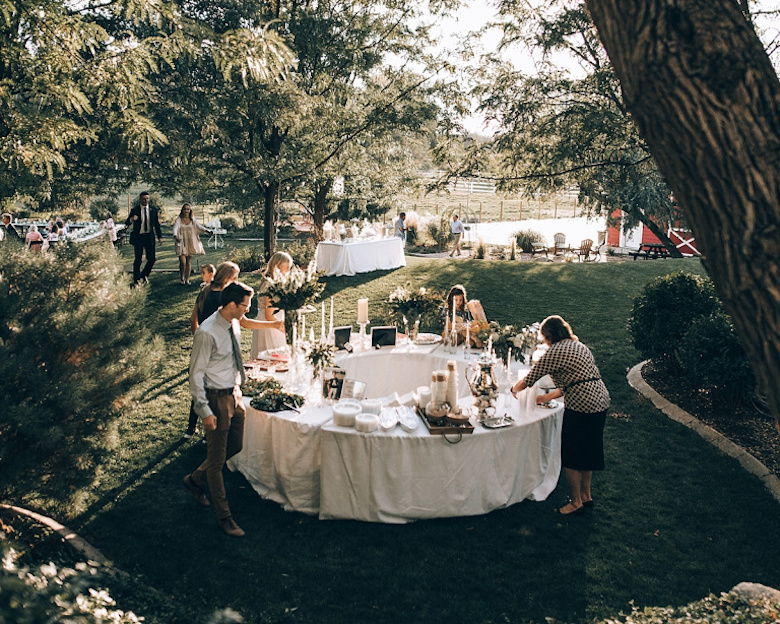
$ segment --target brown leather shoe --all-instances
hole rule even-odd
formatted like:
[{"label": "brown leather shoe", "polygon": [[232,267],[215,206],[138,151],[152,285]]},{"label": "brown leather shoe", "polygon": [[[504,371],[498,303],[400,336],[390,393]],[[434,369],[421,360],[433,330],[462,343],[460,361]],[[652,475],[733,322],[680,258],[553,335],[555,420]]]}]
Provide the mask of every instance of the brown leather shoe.
[{"label": "brown leather shoe", "polygon": [[238,526],[232,517],[228,517],[219,521],[219,525],[222,530],[228,535],[234,537],[241,537],[245,536],[245,531]]},{"label": "brown leather shoe", "polygon": [[210,506],[210,502],[203,491],[202,488],[195,484],[191,477],[191,474],[187,474],[183,480],[184,486],[189,490],[195,499],[196,502],[201,506],[206,507]]}]

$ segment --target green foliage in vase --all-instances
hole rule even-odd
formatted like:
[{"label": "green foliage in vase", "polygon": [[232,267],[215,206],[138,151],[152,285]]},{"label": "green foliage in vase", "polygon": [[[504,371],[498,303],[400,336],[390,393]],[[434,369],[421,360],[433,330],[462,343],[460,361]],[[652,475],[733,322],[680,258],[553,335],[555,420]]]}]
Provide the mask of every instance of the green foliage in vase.
[{"label": "green foliage in vase", "polygon": [[404,318],[410,330],[418,318],[422,327],[441,329],[441,321],[439,317],[439,312],[445,298],[444,294],[436,290],[424,287],[415,290],[411,288],[411,283],[407,282],[405,286],[398,287],[389,294],[388,301],[393,321],[400,330],[404,331]]},{"label": "green foliage in vase", "polygon": [[313,373],[315,378],[328,367],[333,365],[335,356],[337,350],[334,345],[320,342],[316,342],[312,344],[308,343],[306,355],[307,359],[313,368]]},{"label": "green foliage in vase", "polygon": [[266,278],[268,283],[265,293],[276,308],[288,311],[298,310],[314,303],[325,288],[325,284],[319,281],[320,274],[316,271],[315,263],[311,261],[305,269],[295,266],[291,267],[288,273],[284,274],[278,271],[272,276]]},{"label": "green foliage in vase", "polygon": [[97,242],[93,244],[61,244],[40,255],[0,248],[0,404],[0,483],[9,484],[18,473],[38,474],[41,491],[66,491],[89,482],[101,457],[110,449],[115,437],[116,420],[134,388],[155,372],[161,352],[161,340],[145,328],[144,289],[132,290],[113,249]]}]

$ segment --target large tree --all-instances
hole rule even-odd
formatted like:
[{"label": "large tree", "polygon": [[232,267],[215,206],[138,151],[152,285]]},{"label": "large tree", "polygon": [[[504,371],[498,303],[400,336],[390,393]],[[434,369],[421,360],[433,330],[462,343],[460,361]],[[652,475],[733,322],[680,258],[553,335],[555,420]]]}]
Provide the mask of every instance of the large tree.
[{"label": "large tree", "polygon": [[[315,222],[321,224],[333,179],[339,175],[350,175],[348,153],[359,145],[382,145],[393,133],[422,131],[436,110],[427,94],[435,85],[429,74],[420,75],[396,64],[392,66],[386,61],[391,54],[400,59],[416,58],[424,62],[425,26],[413,23],[421,8],[411,0],[287,1],[248,1],[241,4],[188,1],[182,5],[186,13],[218,32],[242,22],[253,26],[264,23],[284,37],[296,57],[296,68],[288,80],[275,84],[225,84],[217,73],[205,70],[200,59],[179,65],[176,74],[165,77],[167,91],[177,94],[169,99],[178,103],[176,112],[163,111],[163,116],[177,120],[168,135],[172,142],[169,151],[160,153],[160,173],[170,176],[169,184],[217,190],[239,209],[255,208],[262,218],[266,256],[275,250],[277,207],[283,193],[286,199],[298,194],[302,185],[312,190]],[[173,160],[173,168],[164,165]]]},{"label": "large tree", "polygon": [[672,185],[704,255],[704,263],[748,351],[752,364],[780,427],[780,386],[776,383],[780,365],[780,121],[780,81],[752,25],[734,0],[638,0],[628,3],[617,0],[585,0],[623,88],[623,97],[663,174]]},{"label": "large tree", "polygon": [[[523,2],[501,0],[496,21],[502,30],[502,48],[523,47],[533,52],[537,60],[533,68],[517,68],[502,55],[490,54],[480,60],[474,95],[478,98],[480,111],[499,127],[490,143],[475,146],[461,164],[459,173],[494,178],[502,189],[534,194],[574,187],[578,189],[580,202],[588,211],[605,214],[609,218],[616,209],[624,211],[623,226],[628,229],[642,221],[676,256],[681,254],[667,235],[666,228],[680,219],[663,178],[658,172],[647,146],[623,101],[620,87],[594,26],[582,4],[568,0],[554,0],[550,2]],[[486,154],[496,166],[486,165]],[[569,68],[561,67],[561,61],[568,61]]]},{"label": "large tree", "polygon": [[284,64],[283,47],[278,36],[271,32],[250,33],[241,28],[216,37],[182,15],[173,1],[123,0],[111,3],[100,0],[0,0],[0,189],[0,201],[25,195],[50,202],[125,184],[147,166],[150,153],[168,142],[165,134],[150,114],[164,97],[153,77],[168,72],[178,58],[198,54],[203,47],[210,48],[218,70],[229,78],[241,75],[254,80],[266,80],[278,73]]}]

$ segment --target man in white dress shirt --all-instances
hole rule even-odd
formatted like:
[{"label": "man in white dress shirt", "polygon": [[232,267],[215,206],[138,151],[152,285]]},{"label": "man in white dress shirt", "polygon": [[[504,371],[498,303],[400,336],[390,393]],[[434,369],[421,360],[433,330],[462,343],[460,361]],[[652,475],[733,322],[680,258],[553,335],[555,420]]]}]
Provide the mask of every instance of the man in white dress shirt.
[{"label": "man in white dress shirt", "polygon": [[459,221],[459,216],[456,214],[454,214],[451,226],[451,231],[454,237],[454,246],[452,252],[450,253],[450,257],[456,255],[460,256],[461,254],[460,240],[464,232],[464,227],[461,221]]},{"label": "man in white dress shirt", "polygon": [[210,506],[202,487],[207,483],[221,529],[230,536],[241,537],[246,534],[233,520],[227,500],[222,472],[226,461],[242,450],[245,413],[240,386],[245,377],[240,350],[240,330],[239,321],[249,309],[254,292],[252,288],[240,282],[234,282],[223,289],[218,311],[204,320],[195,334],[190,362],[189,381],[195,411],[201,418],[207,444],[207,459],[191,474],[184,477],[184,484],[201,506]]}]

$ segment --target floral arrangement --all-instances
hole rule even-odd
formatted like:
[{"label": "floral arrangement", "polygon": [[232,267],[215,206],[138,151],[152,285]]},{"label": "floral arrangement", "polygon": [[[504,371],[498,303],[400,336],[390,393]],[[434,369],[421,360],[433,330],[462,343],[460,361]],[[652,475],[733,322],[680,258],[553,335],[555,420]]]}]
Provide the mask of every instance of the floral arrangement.
[{"label": "floral arrangement", "polygon": [[390,293],[388,301],[394,321],[399,328],[404,328],[404,320],[410,325],[419,318],[421,324],[433,325],[439,322],[439,311],[445,296],[439,292],[421,287],[416,290],[411,289],[411,283],[407,282],[405,286],[400,286]]},{"label": "floral arrangement", "polygon": [[285,392],[281,383],[275,379],[270,377],[259,380],[248,380],[242,386],[242,391],[246,390],[245,394],[249,395],[251,392],[252,398],[250,403],[253,408],[267,412],[276,412],[284,410],[298,410],[304,403],[304,398],[299,395]]},{"label": "floral arrangement", "polygon": [[335,346],[331,344],[320,342],[308,343],[306,356],[313,369],[313,374],[315,378],[319,377],[320,373],[328,367],[332,366],[334,362],[334,357],[337,350]]},{"label": "floral arrangement", "polygon": [[490,321],[488,325],[477,332],[477,338],[486,343],[492,340],[492,348],[498,359],[505,361],[511,347],[511,358],[519,361],[525,352],[529,347],[532,352],[536,345],[538,330],[538,325],[528,326],[519,331],[512,325],[501,326],[497,321]]},{"label": "floral arrangement", "polygon": [[275,269],[273,276],[267,278],[268,284],[265,293],[277,309],[288,311],[297,310],[313,303],[319,297],[326,285],[318,280],[320,275],[316,270],[313,260],[305,269],[293,265],[286,275]]}]

